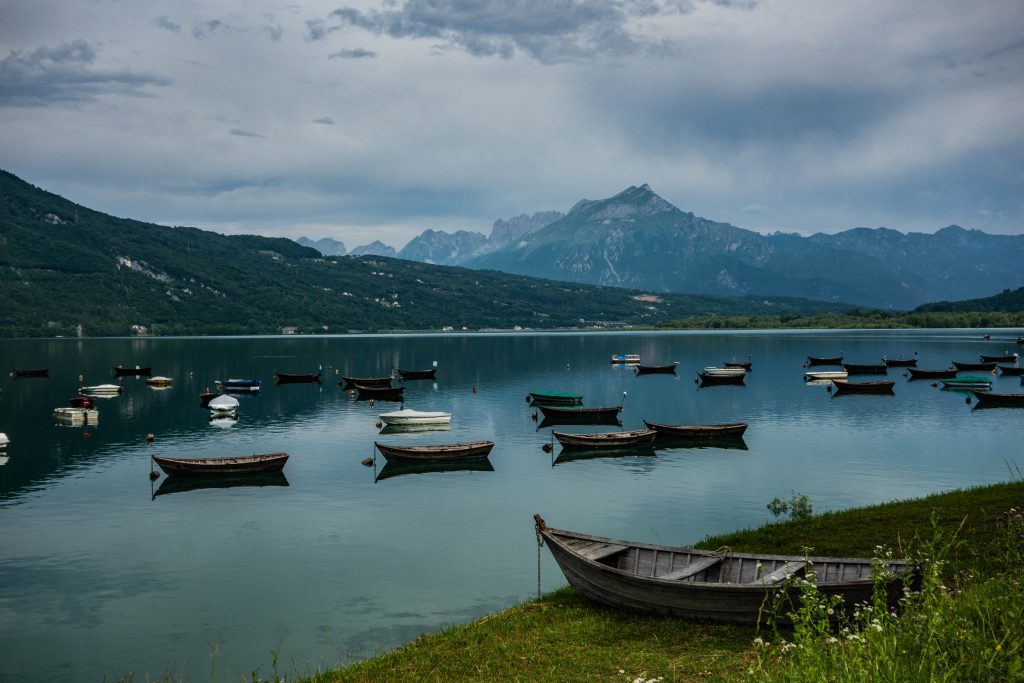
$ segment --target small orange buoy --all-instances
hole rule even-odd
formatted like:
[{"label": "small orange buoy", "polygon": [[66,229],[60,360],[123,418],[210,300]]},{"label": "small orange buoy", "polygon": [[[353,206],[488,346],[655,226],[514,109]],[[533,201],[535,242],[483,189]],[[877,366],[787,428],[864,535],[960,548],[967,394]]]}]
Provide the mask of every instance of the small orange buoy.
[{"label": "small orange buoy", "polygon": [[154,470],[150,470],[149,477],[151,481],[155,480],[160,476],[158,472]]},{"label": "small orange buoy", "polygon": [[551,443],[546,443],[542,446],[542,450],[545,452],[550,452],[554,449]]},{"label": "small orange buoy", "polygon": [[373,465],[373,458],[366,458],[361,461],[362,466],[363,465],[368,467]]},{"label": "small orange buoy", "polygon": [[381,428],[383,423],[382,422],[381,420],[377,420],[375,423],[375,425],[377,428]]},{"label": "small orange buoy", "polygon": [[148,433],[146,437],[146,439],[147,443],[152,444],[154,441],[154,436],[152,433]]},{"label": "small orange buoy", "polygon": [[535,421],[538,419],[538,414],[536,410],[534,410],[531,415],[532,420]]}]

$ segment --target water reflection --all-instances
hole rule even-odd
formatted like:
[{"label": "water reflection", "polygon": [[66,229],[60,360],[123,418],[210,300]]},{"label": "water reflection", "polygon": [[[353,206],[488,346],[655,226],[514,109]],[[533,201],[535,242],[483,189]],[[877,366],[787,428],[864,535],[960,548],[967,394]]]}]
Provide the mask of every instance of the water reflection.
[{"label": "water reflection", "polygon": [[152,498],[168,494],[206,489],[224,489],[242,487],[288,487],[289,483],[283,472],[259,474],[240,474],[228,476],[194,477],[165,477],[158,487],[152,491]]},{"label": "water reflection", "polygon": [[493,472],[494,468],[488,458],[481,459],[457,461],[425,463],[403,462],[386,462],[378,472],[375,468],[374,482],[407,475],[453,472]]}]

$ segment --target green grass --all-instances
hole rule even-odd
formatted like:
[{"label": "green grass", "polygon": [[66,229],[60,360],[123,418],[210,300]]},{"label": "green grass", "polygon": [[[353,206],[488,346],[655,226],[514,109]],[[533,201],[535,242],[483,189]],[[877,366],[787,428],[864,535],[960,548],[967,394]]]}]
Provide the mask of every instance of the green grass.
[{"label": "green grass", "polygon": [[[674,619],[637,615],[594,606],[571,589],[561,589],[536,600],[467,624],[424,636],[394,652],[311,678],[317,683],[339,681],[607,681],[632,682],[638,677],[665,681],[783,679],[794,673],[785,657],[753,643],[758,631],[749,627],[697,624]],[[819,555],[872,556],[876,545],[922,548],[937,531],[944,537],[960,541],[949,555],[946,575],[978,572],[996,577],[980,587],[991,595],[1004,595],[1007,589],[997,576],[1004,555],[998,550],[1006,537],[995,520],[1012,507],[1024,504],[1024,483],[1014,482],[817,516],[704,539],[700,545],[715,548],[726,545],[738,551],[800,553],[809,546]],[[865,669],[829,660],[800,680],[863,680]],[[993,628],[976,628],[969,632],[981,640],[956,651],[968,655],[976,648],[987,647],[1007,621],[980,620]],[[906,639],[891,644],[889,655],[902,662],[919,662],[920,646],[909,656],[898,651],[907,647]],[[989,605],[959,617],[960,628],[976,623]],[[951,599],[941,607],[959,608],[965,602]],[[961,668],[966,677],[985,670]],[[860,652],[856,662],[874,661]],[[939,638],[935,642],[949,649],[953,645]],[[972,680],[953,674],[945,680]],[[848,668],[846,677],[832,665]],[[1019,639],[1001,650],[1019,647]]]}]

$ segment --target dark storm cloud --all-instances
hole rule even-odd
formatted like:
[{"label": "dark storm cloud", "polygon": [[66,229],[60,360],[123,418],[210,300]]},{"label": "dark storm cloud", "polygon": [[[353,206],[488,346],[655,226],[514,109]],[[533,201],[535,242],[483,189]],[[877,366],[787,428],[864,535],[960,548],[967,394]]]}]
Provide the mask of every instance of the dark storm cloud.
[{"label": "dark storm cloud", "polygon": [[[594,57],[600,55],[622,56],[649,50],[656,52],[663,51],[665,46],[632,33],[627,25],[631,20],[659,15],[681,14],[691,12],[695,4],[687,0],[494,0],[487,2],[471,2],[464,0],[408,0],[400,4],[386,0],[381,10],[362,11],[351,7],[341,7],[328,15],[331,21],[395,38],[427,38],[445,41],[476,56],[497,56],[508,58],[520,51],[543,63],[554,63]],[[318,38],[324,37],[327,24],[317,21]],[[728,7],[738,3],[717,2]]]},{"label": "dark storm cloud", "polygon": [[85,41],[77,40],[54,47],[41,47],[31,52],[12,51],[0,63],[0,106],[28,107],[60,102],[89,102],[104,94],[143,95],[146,87],[164,87],[173,83],[170,79],[146,73],[134,73],[122,70],[105,70],[94,67],[97,56],[95,48]]},{"label": "dark storm cloud", "polygon": [[376,58],[377,54],[376,52],[360,48],[353,49],[344,49],[329,55],[328,59],[335,59],[339,58],[344,59],[353,59]]}]

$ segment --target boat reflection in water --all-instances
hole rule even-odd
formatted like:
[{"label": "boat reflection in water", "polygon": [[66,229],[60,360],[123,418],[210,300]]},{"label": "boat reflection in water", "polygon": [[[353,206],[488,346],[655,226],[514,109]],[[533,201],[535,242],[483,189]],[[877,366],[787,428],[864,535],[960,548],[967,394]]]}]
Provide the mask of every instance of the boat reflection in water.
[{"label": "boat reflection in water", "polygon": [[451,424],[426,424],[404,425],[386,425],[380,429],[379,434],[391,434],[421,432],[446,431],[451,431]]},{"label": "boat reflection in water", "polygon": [[282,471],[268,473],[191,477],[166,477],[160,485],[152,494],[153,500],[158,496],[174,493],[192,491],[202,489],[223,489],[241,487],[286,487],[290,485]]},{"label": "boat reflection in water", "polygon": [[414,474],[424,474],[446,472],[491,472],[495,470],[487,458],[478,459],[436,462],[408,462],[388,461],[378,472],[375,467],[375,482],[385,479]]},{"label": "boat reflection in water", "polygon": [[749,450],[743,436],[679,438],[659,436],[655,441],[655,450],[704,449],[710,448],[742,450]]}]

